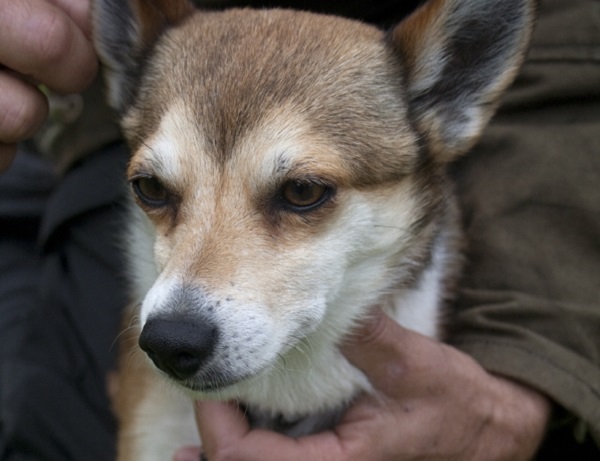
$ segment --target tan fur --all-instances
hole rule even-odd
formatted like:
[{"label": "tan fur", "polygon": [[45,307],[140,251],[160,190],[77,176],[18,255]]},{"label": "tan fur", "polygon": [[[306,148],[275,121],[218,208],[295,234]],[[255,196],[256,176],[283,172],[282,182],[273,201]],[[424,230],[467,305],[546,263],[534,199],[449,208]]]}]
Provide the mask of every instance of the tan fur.
[{"label": "tan fur", "polygon": [[[117,380],[118,390],[113,404],[119,427],[119,436],[117,440],[117,446],[118,460],[125,461],[147,459],[139,455],[144,452],[144,446],[156,438],[156,434],[146,429],[144,420],[151,420],[161,418],[160,409],[166,409],[170,406],[181,404],[181,399],[174,397],[171,390],[163,383],[156,379],[156,371],[136,344],[139,336],[139,329],[129,327],[126,334],[122,339],[119,358],[119,370]],[[174,440],[181,446],[196,441],[189,435],[189,431],[178,431],[182,441]],[[190,418],[186,419],[182,418],[181,423],[193,429],[193,422]],[[184,403],[188,406],[191,414],[192,409],[187,398]]]},{"label": "tan fur", "polygon": [[[113,403],[114,411],[121,429],[117,448],[120,458],[124,460],[134,459],[133,449],[134,445],[133,441],[135,437],[127,428],[136,428],[136,410],[148,395],[149,388],[153,385],[155,371],[151,369],[147,360],[137,346],[137,339],[140,333],[139,325],[132,318],[135,308],[128,309],[123,318],[127,319],[123,328],[124,332],[120,338],[119,359],[118,368],[121,372],[117,373],[117,387]],[[130,393],[126,390],[136,390]],[[127,369],[126,373],[122,372]]]},{"label": "tan fur", "polygon": [[[384,79],[391,82],[395,68],[388,65],[392,60],[391,52],[381,45],[383,34],[375,28],[335,18],[315,18],[307,14],[282,11],[258,12],[249,18],[245,10],[233,10],[221,14],[201,13],[179,29],[168,31],[155,51],[157,67],[149,67],[146,81],[159,79],[165,83],[155,88],[127,114],[126,125],[130,139],[146,139],[167,109],[165,105],[185,94],[187,104],[196,110],[194,115],[207,142],[207,153],[222,161],[229,156],[236,142],[258,122],[287,106],[290,112],[301,109],[312,122],[343,148],[347,145],[356,159],[355,169],[356,181],[381,181],[382,177],[396,177],[411,168],[414,141],[401,134],[407,129],[406,108],[399,104],[394,85],[381,93],[378,82]],[[195,61],[180,50],[194,50],[196,42],[206,44],[201,61]],[[239,47],[237,42],[228,39],[231,34],[242,36],[245,42],[258,42],[260,46]],[[357,81],[373,81],[374,88],[370,91],[355,87]],[[390,125],[384,128],[378,122],[380,116],[390,120]],[[369,154],[369,162],[364,162],[362,152],[356,152],[357,148]],[[232,85],[227,75],[237,75],[236,85]],[[359,133],[349,132],[349,126],[363,128]],[[197,81],[197,75],[212,75],[207,80]],[[339,91],[332,92],[332,81],[339,83]],[[363,42],[349,41],[358,37],[365,37]],[[408,151],[406,156],[388,154]],[[179,75],[176,81],[168,76],[173,73]]]},{"label": "tan fur", "polygon": [[428,55],[432,61],[438,56],[441,62],[435,64],[438,66],[442,64],[444,58],[440,53],[447,39],[448,31],[442,27],[436,26],[432,28],[433,33],[423,34],[419,32],[426,29],[429,25],[442,22],[447,15],[443,10],[448,7],[448,2],[441,0],[433,0],[424,4],[417,13],[412,15],[405,20],[400,27],[396,27],[392,33],[394,42],[399,44],[408,62],[408,68],[415,70],[410,79],[416,81],[423,81],[431,76],[427,74],[432,70],[429,66],[419,65],[418,61],[422,55]]}]

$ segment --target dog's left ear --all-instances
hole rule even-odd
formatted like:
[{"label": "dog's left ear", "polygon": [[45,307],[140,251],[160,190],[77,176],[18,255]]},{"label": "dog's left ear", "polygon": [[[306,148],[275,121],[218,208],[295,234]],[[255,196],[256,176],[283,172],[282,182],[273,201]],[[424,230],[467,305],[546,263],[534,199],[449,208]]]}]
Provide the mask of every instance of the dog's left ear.
[{"label": "dog's left ear", "polygon": [[409,103],[417,128],[435,158],[442,162],[450,161],[468,150],[476,141],[498,105],[501,94],[512,82],[523,59],[530,38],[536,4],[536,0],[430,0],[390,32],[389,39],[394,49],[398,53],[405,68]]},{"label": "dog's left ear", "polygon": [[169,27],[174,26],[194,12],[194,6],[187,0],[94,0],[92,12],[94,31],[94,42],[101,61],[104,67],[104,72],[108,88],[108,97],[110,105],[122,113],[130,104],[135,94],[141,67],[159,36]]}]

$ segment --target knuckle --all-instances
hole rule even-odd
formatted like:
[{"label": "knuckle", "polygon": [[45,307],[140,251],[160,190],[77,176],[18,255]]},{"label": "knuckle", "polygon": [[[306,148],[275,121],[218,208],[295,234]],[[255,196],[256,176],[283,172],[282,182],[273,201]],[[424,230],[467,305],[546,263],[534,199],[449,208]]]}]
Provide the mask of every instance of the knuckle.
[{"label": "knuckle", "polygon": [[352,447],[343,455],[342,459],[349,461],[361,461],[369,459],[373,456],[374,452],[373,448],[370,443],[369,446],[360,445],[356,445]]},{"label": "knuckle", "polygon": [[5,142],[16,142],[26,138],[32,136],[42,123],[45,112],[43,107],[37,107],[37,104],[27,98],[20,98],[6,103],[0,102],[0,138]]},{"label": "knuckle", "polygon": [[6,142],[15,142],[26,138],[29,132],[32,131],[32,126],[33,118],[25,111],[23,107],[16,107],[12,106],[1,115],[0,116],[0,132],[2,135],[2,139]]},{"label": "knuckle", "polygon": [[210,461],[240,461],[242,458],[237,451],[232,447],[228,446],[224,446],[219,448],[209,457]]},{"label": "knuckle", "polygon": [[55,14],[45,16],[39,20],[37,33],[35,38],[38,58],[45,66],[49,66],[57,64],[64,60],[70,51],[73,40],[74,40],[72,27],[65,16]]},{"label": "knuckle", "polygon": [[229,451],[222,451],[220,452],[219,452],[213,457],[214,461],[238,461],[241,459],[237,456],[236,456]]},{"label": "knuckle", "polygon": [[374,314],[366,318],[362,324],[356,330],[352,332],[348,338],[349,344],[360,345],[362,346],[379,342],[384,336],[387,330],[387,324],[388,320],[383,312],[377,311]]},{"label": "knuckle", "polygon": [[92,46],[73,22],[66,15],[52,14],[39,18],[39,28],[32,40],[33,53],[36,57],[35,68],[32,73],[41,81],[48,84],[53,90],[63,93],[72,93],[84,90],[93,80],[97,72],[98,62]]}]

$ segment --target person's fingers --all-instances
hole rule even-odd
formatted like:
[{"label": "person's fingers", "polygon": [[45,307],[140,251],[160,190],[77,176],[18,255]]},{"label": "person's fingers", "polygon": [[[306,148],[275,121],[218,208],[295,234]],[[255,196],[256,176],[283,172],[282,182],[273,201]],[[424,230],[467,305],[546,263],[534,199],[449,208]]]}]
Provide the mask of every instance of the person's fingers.
[{"label": "person's fingers", "polygon": [[34,86],[23,81],[7,71],[0,71],[0,143],[7,144],[14,144],[23,139],[33,136],[43,123],[48,113],[48,103],[46,97]]},{"label": "person's fingers", "polygon": [[187,446],[189,447],[184,447],[178,450],[173,457],[173,461],[200,461],[201,449],[199,446]]},{"label": "person's fingers", "polygon": [[351,334],[341,348],[343,353],[351,363],[365,373],[374,387],[379,391],[391,396],[406,392],[404,385],[410,386],[418,382],[418,378],[433,367],[443,365],[444,359],[444,347],[439,343],[420,334],[402,327],[378,309],[373,312],[372,316],[365,321],[363,325]]},{"label": "person's fingers", "polygon": [[4,1],[0,3],[0,63],[34,81],[43,83],[52,90],[61,93],[77,93],[87,87],[97,72],[98,62],[92,45],[74,20],[57,6],[44,0],[19,0],[18,2]]},{"label": "person's fingers", "polygon": [[10,166],[15,157],[17,148],[16,144],[6,144],[0,143],[0,173],[6,171]]},{"label": "person's fingers", "polygon": [[207,401],[196,402],[196,418],[200,434],[202,434],[203,446],[206,451],[213,452],[216,447],[211,446],[215,440],[226,444],[231,440],[237,440],[241,439],[249,432],[250,428],[247,420],[240,409],[234,404],[229,404]]},{"label": "person's fingers", "polygon": [[196,406],[197,421],[203,444],[202,450],[210,460],[269,461],[304,461],[308,459],[315,461],[362,459],[348,457],[343,442],[336,433],[330,431],[306,437],[295,439],[265,430],[256,429],[250,430],[248,423],[242,412],[236,405],[213,402],[198,402]]},{"label": "person's fingers", "polygon": [[64,11],[78,26],[87,38],[91,40],[92,34],[91,7],[90,0],[48,0]]}]

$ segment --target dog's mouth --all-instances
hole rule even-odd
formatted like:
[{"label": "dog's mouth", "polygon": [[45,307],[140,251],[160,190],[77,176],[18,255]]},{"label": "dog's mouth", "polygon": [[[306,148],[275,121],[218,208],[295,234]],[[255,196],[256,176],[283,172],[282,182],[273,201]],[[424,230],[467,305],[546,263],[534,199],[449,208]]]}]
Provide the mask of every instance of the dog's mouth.
[{"label": "dog's mouth", "polygon": [[210,394],[214,396],[220,394],[225,394],[237,385],[242,384],[256,376],[262,372],[264,368],[251,372],[238,375],[231,373],[217,371],[208,369],[199,375],[194,376],[184,379],[177,379],[170,375],[166,375],[169,379],[193,394]]},{"label": "dog's mouth", "polygon": [[199,380],[193,379],[189,379],[181,381],[175,381],[181,386],[194,393],[201,393],[201,394],[222,392],[248,378],[248,376],[237,378],[214,378]]}]

